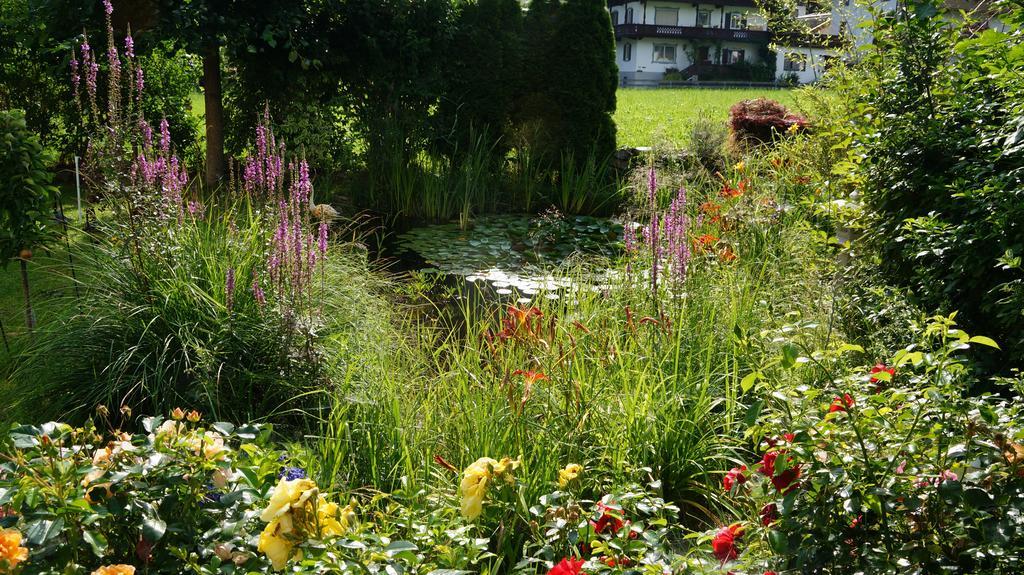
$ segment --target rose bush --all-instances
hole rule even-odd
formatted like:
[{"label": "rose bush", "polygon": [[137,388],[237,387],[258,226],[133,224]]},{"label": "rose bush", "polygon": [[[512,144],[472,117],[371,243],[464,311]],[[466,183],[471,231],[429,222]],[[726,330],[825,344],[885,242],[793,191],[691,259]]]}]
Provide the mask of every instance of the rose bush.
[{"label": "rose bush", "polygon": [[974,382],[963,352],[975,346],[997,347],[991,339],[969,335],[957,327],[953,317],[935,317],[920,331],[920,341],[874,367],[854,368],[845,374],[837,357],[815,352],[789,363],[789,374],[804,369],[829,378],[815,387],[762,381],[759,388],[769,392],[761,419],[749,432],[758,440],[754,455],[760,457],[746,481],[737,481],[741,467],[726,474],[725,486],[742,512],[743,544],[724,528],[713,536],[711,549],[718,559],[736,569],[772,567],[780,572],[825,573],[1020,573],[1024,543],[1024,425],[1019,404],[999,396],[969,396],[965,392]]}]

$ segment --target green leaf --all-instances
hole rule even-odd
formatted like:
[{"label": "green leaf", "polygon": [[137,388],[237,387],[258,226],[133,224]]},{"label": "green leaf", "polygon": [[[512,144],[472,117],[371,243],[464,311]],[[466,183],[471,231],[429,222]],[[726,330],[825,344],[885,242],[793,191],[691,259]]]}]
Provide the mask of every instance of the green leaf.
[{"label": "green leaf", "polygon": [[992,347],[996,349],[1001,349],[995,341],[990,338],[983,336],[974,336],[969,338],[969,343],[976,343],[987,346]]},{"label": "green leaf", "polygon": [[384,550],[389,557],[405,552],[415,552],[419,549],[415,544],[409,541],[399,540],[401,541],[395,541],[388,545]]},{"label": "green leaf", "polygon": [[160,540],[166,532],[166,522],[155,516],[150,516],[145,518],[144,519],[142,525],[143,538],[149,542],[154,543]]},{"label": "green leaf", "polygon": [[744,377],[741,381],[741,388],[744,393],[748,392],[753,387],[755,383],[762,375],[758,372],[752,372]]},{"label": "green leaf", "polygon": [[782,366],[786,369],[791,369],[795,366],[798,355],[798,350],[796,346],[790,343],[786,343],[782,348]]},{"label": "green leaf", "polygon": [[60,535],[64,525],[64,521],[61,517],[54,520],[39,519],[33,522],[29,523],[25,531],[25,537],[30,547],[34,546],[36,547],[41,546],[50,540]]},{"label": "green leaf", "polygon": [[788,549],[788,539],[784,533],[780,530],[774,529],[769,532],[769,542],[772,550],[779,554],[784,554]]},{"label": "green leaf", "polygon": [[83,533],[83,537],[97,557],[103,557],[106,553],[108,545],[107,539],[100,533],[90,530],[85,530]]}]

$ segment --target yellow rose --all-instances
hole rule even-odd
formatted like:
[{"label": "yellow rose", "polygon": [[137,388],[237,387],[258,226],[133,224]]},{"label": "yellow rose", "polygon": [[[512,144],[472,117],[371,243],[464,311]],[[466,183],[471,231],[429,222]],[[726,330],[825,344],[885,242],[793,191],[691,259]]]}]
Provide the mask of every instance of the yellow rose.
[{"label": "yellow rose", "polygon": [[519,460],[514,460],[508,457],[504,457],[498,462],[493,465],[493,472],[495,477],[502,477],[511,483],[514,479],[511,473],[518,468],[520,464]]},{"label": "yellow rose", "polygon": [[21,546],[22,535],[19,531],[12,529],[0,530],[0,567],[4,567],[12,571],[20,563],[28,559],[28,549]]},{"label": "yellow rose", "polygon": [[292,555],[292,551],[295,543],[287,537],[293,530],[291,517],[285,514],[269,523],[260,535],[257,550],[265,554],[272,564],[273,570],[282,570],[287,564],[288,560]]},{"label": "yellow rose", "polygon": [[287,480],[282,478],[274,489],[267,507],[260,515],[262,521],[269,523],[289,512],[293,508],[300,508],[317,490],[316,484],[312,480],[304,479]]},{"label": "yellow rose", "polygon": [[319,500],[317,508],[317,516],[320,529],[320,537],[335,537],[343,535],[351,527],[355,520],[355,502],[353,501],[344,508],[339,510],[339,505],[334,502],[327,502],[322,496]]},{"label": "yellow rose", "polygon": [[482,512],[482,504],[485,497],[488,485],[492,477],[492,469],[498,462],[490,458],[480,458],[464,470],[463,477],[460,485],[461,499],[461,512],[464,517],[470,520],[476,519]]},{"label": "yellow rose", "polygon": [[558,472],[558,482],[560,487],[564,488],[571,482],[578,478],[578,477],[583,470],[583,468],[580,464],[570,463],[563,469]]},{"label": "yellow rose", "polygon": [[134,575],[136,571],[134,566],[123,564],[119,564],[115,565],[103,566],[94,571],[91,575]]}]

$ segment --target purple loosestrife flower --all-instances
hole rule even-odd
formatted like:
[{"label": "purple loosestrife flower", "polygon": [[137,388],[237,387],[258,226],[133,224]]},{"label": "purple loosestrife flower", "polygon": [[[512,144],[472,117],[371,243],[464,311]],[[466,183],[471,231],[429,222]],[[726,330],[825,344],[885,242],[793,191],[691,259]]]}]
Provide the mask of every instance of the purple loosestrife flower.
[{"label": "purple loosestrife flower", "polygon": [[126,57],[130,58],[134,58],[135,55],[134,50],[134,41],[132,36],[129,33],[125,38],[125,51]]},{"label": "purple loosestrife flower", "polygon": [[112,4],[110,0],[103,0],[103,1],[104,8],[106,15],[110,16],[113,12],[113,8]]},{"label": "purple loosestrife flower", "polygon": [[233,308],[235,285],[235,272],[234,268],[228,268],[226,276],[226,283],[225,287],[226,295],[226,307],[229,312]]},{"label": "purple loosestrife flower", "polygon": [[137,97],[141,105],[141,95],[143,91],[144,85],[144,74],[143,70],[140,66],[136,68],[136,85]]},{"label": "purple loosestrife flower", "polygon": [[325,255],[328,247],[328,243],[329,227],[327,223],[322,221],[319,225],[318,234],[318,248],[321,256]]},{"label": "purple loosestrife flower", "polygon": [[171,141],[169,131],[169,125],[167,119],[163,118],[160,124],[160,150],[164,155],[169,154],[170,150],[170,143]]},{"label": "purple loosestrife flower", "polygon": [[307,164],[306,160],[302,160],[299,165],[299,179],[297,187],[297,201],[300,206],[306,203],[309,199],[312,192],[312,185],[310,180],[308,164]]},{"label": "purple loosestrife flower", "polygon": [[99,68],[98,63],[94,62],[91,48],[86,37],[81,46],[82,56],[82,67],[85,75],[86,91],[94,105],[97,91],[97,76]]},{"label": "purple loosestrife flower", "polygon": [[143,137],[143,148],[146,152],[151,151],[153,142],[153,129],[145,119],[139,118],[139,129]]},{"label": "purple loosestrife flower", "polygon": [[252,291],[254,298],[259,306],[262,307],[266,304],[266,299],[264,291],[259,284],[258,280],[254,279],[252,285]]},{"label": "purple loosestrife flower", "polygon": [[74,92],[77,97],[79,93],[80,82],[79,67],[79,63],[73,49],[72,53],[72,57],[70,61],[71,72],[72,76],[72,83]]}]

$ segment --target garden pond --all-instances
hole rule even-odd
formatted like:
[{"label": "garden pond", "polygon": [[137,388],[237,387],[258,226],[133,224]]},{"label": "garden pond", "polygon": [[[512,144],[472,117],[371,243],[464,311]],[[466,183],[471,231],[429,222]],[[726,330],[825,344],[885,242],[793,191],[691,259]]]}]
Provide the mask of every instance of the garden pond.
[{"label": "garden pond", "polygon": [[549,298],[556,298],[573,286],[567,271],[585,269],[595,285],[600,282],[600,276],[608,270],[594,267],[594,262],[617,256],[623,248],[623,223],[612,219],[547,213],[539,216],[527,215],[492,215],[476,217],[465,230],[455,223],[432,225],[412,229],[397,236],[391,251],[399,269],[425,275],[442,275],[446,283],[463,281],[472,284],[486,295],[501,299],[521,300],[523,304],[540,293]]}]

